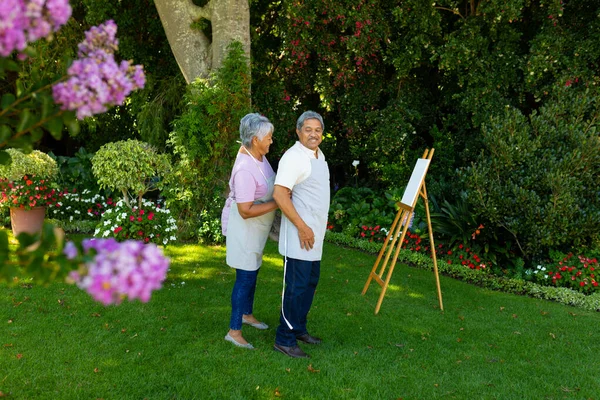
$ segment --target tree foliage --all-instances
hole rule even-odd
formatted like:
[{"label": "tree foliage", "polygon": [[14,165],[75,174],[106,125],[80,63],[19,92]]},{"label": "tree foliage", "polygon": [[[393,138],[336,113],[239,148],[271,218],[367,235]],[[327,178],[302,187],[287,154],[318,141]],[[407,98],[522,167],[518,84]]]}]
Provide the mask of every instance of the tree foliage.
[{"label": "tree foliage", "polygon": [[250,82],[250,76],[246,58],[240,42],[233,42],[229,47],[229,52],[221,68],[208,80],[198,79],[188,87],[185,97],[186,107],[183,113],[174,121],[173,130],[170,135],[169,144],[175,156],[174,172],[165,194],[170,208],[177,213],[189,236],[196,237],[203,224],[208,224],[220,217],[220,211],[223,205],[230,171],[239,145],[235,141],[239,139],[239,121],[251,109],[247,93]]}]

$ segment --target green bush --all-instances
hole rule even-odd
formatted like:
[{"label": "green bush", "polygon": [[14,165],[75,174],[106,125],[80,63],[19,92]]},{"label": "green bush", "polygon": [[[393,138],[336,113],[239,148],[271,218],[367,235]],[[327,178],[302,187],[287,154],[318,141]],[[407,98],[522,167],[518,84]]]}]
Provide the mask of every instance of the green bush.
[{"label": "green bush", "polygon": [[86,190],[97,192],[99,191],[99,186],[96,179],[93,174],[92,169],[92,160],[94,153],[87,152],[85,148],[81,147],[73,157],[61,156],[56,156],[52,153],[48,153],[57,163],[59,170],[57,180],[57,184],[62,188],[75,188],[80,192]]},{"label": "green bush", "polygon": [[591,91],[567,87],[558,93],[553,100],[529,116],[525,116],[517,109],[509,108],[503,113],[490,118],[489,122],[483,125],[483,136],[484,150],[474,164],[463,171],[463,176],[469,187],[468,197],[478,216],[492,222],[494,230],[507,232],[512,236],[523,258],[530,262],[537,257],[541,257],[551,249],[562,249],[568,251],[591,246],[597,241],[600,222],[600,197],[597,192],[600,179],[600,143],[597,129],[600,122],[600,103],[597,96]]},{"label": "green bush", "polygon": [[[141,208],[142,197],[145,193],[162,187],[163,183],[162,178],[170,173],[170,163],[167,155],[158,153],[154,147],[146,143],[134,140],[128,140],[109,143],[102,146],[92,158],[92,170],[101,188],[107,188],[121,193],[125,202],[131,207],[130,198],[137,199],[137,206]],[[132,196],[129,191],[133,192]]]},{"label": "green bush", "polygon": [[58,173],[58,167],[56,161],[47,154],[37,150],[27,153],[22,152],[21,150],[10,148],[5,151],[10,155],[11,162],[8,164],[0,164],[0,177],[12,181],[20,180],[27,175],[33,175],[40,179],[50,180],[54,180]]}]

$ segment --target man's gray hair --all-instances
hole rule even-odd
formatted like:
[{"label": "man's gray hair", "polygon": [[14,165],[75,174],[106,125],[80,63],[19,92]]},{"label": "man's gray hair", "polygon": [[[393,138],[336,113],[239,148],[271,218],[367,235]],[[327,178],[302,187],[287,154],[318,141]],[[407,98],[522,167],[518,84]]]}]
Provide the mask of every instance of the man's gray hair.
[{"label": "man's gray hair", "polygon": [[298,118],[296,128],[299,130],[301,130],[303,126],[305,121],[308,119],[315,119],[319,120],[320,123],[323,131],[325,130],[323,119],[321,115],[313,111],[306,111]]},{"label": "man's gray hair", "polygon": [[250,148],[252,142],[252,138],[256,136],[260,141],[268,134],[274,132],[274,127],[270,121],[266,117],[256,113],[250,113],[243,117],[240,122],[240,138],[244,146]]}]

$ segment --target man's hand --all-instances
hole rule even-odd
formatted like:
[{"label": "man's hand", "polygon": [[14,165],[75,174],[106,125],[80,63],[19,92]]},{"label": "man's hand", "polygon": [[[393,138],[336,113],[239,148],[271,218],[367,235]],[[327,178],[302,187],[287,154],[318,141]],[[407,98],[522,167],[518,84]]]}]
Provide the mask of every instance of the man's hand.
[{"label": "man's hand", "polygon": [[307,225],[305,223],[303,229],[298,229],[298,234],[300,242],[300,245],[302,249],[309,250],[313,248],[315,242],[315,238],[313,230]]}]

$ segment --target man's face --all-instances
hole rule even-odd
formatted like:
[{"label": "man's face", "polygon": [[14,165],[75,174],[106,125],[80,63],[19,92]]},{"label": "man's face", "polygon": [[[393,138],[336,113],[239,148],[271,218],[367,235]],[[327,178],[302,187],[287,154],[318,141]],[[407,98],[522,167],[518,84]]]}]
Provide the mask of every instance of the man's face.
[{"label": "man's face", "polygon": [[299,138],[300,143],[311,150],[316,151],[318,147],[322,141],[323,135],[323,130],[321,124],[319,120],[314,118],[305,120],[303,125],[301,129],[296,131]]}]

